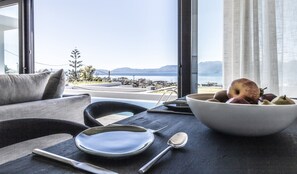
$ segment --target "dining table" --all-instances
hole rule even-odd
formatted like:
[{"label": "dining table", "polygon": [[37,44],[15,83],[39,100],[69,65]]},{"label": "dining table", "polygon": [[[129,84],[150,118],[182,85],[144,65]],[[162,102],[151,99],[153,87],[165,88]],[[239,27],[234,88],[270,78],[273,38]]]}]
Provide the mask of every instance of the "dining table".
[{"label": "dining table", "polygon": [[[218,132],[211,129],[206,126],[197,118],[192,114],[184,114],[181,112],[154,112],[146,111],[117,122],[117,124],[130,125],[136,125],[151,129],[164,125],[169,125],[160,132],[154,134],[155,138],[153,143],[144,151],[138,154],[130,156],[116,158],[97,156],[85,153],[76,147],[74,139],[70,139],[45,149],[46,151],[83,162],[87,162],[113,171],[122,174],[130,174],[137,173],[140,168],[167,147],[167,142],[170,137],[178,132],[185,132],[188,136],[188,142],[183,148],[171,150],[160,159],[147,173],[158,174],[217,174],[224,173],[228,174],[281,173],[297,173],[297,121],[284,130],[278,133],[270,135],[257,137],[247,137],[230,135]],[[33,154],[28,155],[6,163],[0,166],[0,173],[6,174],[11,173],[37,174],[44,173],[48,174],[73,173],[88,173],[72,167],[72,166]]]}]

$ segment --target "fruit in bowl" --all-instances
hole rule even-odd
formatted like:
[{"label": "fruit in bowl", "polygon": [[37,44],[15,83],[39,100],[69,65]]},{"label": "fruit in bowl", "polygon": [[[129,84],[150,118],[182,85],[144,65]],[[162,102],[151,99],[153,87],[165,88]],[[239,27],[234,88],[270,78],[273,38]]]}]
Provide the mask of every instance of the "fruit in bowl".
[{"label": "fruit in bowl", "polygon": [[[297,106],[295,101],[284,95],[276,97],[272,96],[272,100],[265,99],[261,100],[261,89],[254,85],[247,80],[242,80],[240,85],[226,92],[229,98],[228,101],[220,100],[220,102],[209,100],[214,99],[215,94],[191,94],[186,96],[187,103],[196,117],[206,126],[217,131],[229,134],[243,136],[262,136],[276,133],[281,131],[288,127],[297,117]],[[250,96],[246,91],[250,91],[254,94]],[[240,91],[238,93],[236,88],[239,87]],[[245,89],[250,87],[254,89]],[[252,84],[248,87],[247,84]]]},{"label": "fruit in bowl", "polygon": [[215,99],[221,102],[226,102],[230,99],[229,98],[227,94],[227,90],[223,90],[216,92],[213,97]]},{"label": "fruit in bowl", "polygon": [[227,101],[226,102],[226,103],[230,103],[245,104],[251,104],[249,102],[242,97],[238,96],[239,97],[235,97],[231,98]]},{"label": "fruit in bowl", "polygon": [[285,95],[284,96],[280,96],[275,98],[270,102],[277,105],[284,105],[291,104],[295,104],[295,102],[291,99]]},{"label": "fruit in bowl", "polygon": [[260,96],[260,90],[256,83],[254,81],[244,78],[233,80],[227,91],[227,95],[229,98],[240,97],[252,104],[257,104]]},{"label": "fruit in bowl", "polygon": [[263,105],[263,100],[264,102],[265,100],[264,105],[268,104],[267,100],[273,104],[280,105],[291,104],[295,104],[295,102],[285,95],[281,96],[276,96],[275,94],[271,93],[264,93],[264,90],[268,88],[267,87],[263,88],[259,88],[257,84],[253,81],[245,78],[241,78],[233,81],[232,82],[228,88],[228,90],[221,90],[215,93],[211,99],[208,99],[208,101],[228,103],[247,104],[259,104]]},{"label": "fruit in bowl", "polygon": [[267,100],[271,102],[273,99],[277,97],[275,94],[271,93],[268,93],[261,95],[259,99],[260,101]]},{"label": "fruit in bowl", "polygon": [[271,134],[279,132],[286,128],[294,121],[297,116],[297,104],[283,105],[270,105],[238,104],[230,103],[214,102],[206,101],[214,96],[211,94],[191,94],[186,96],[187,103],[196,117],[205,125],[210,128],[221,132],[234,135],[247,136],[262,136]]}]

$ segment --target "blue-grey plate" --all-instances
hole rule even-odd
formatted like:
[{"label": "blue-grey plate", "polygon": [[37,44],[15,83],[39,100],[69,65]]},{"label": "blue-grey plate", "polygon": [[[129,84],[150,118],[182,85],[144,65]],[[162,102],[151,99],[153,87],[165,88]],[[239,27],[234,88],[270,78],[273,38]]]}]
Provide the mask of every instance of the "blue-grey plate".
[{"label": "blue-grey plate", "polygon": [[108,126],[103,126],[93,127],[86,130],[82,132],[75,137],[75,143],[78,148],[79,149],[86,153],[99,156],[110,157],[125,157],[138,154],[142,152],[148,148],[152,144],[154,140],[154,135],[152,131],[139,126],[121,125],[112,125]]},{"label": "blue-grey plate", "polygon": [[164,102],[163,105],[169,109],[170,110],[174,111],[187,112],[191,112],[191,110],[188,104],[187,105],[187,101],[183,99],[176,99],[176,100]]}]

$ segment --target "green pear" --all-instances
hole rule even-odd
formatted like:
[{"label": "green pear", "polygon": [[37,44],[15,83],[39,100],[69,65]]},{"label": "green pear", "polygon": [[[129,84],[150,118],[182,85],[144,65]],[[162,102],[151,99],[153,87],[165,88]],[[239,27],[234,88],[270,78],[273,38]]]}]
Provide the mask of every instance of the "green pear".
[{"label": "green pear", "polygon": [[275,98],[270,102],[277,105],[282,105],[295,104],[295,102],[291,99],[285,95],[281,96],[279,96]]}]

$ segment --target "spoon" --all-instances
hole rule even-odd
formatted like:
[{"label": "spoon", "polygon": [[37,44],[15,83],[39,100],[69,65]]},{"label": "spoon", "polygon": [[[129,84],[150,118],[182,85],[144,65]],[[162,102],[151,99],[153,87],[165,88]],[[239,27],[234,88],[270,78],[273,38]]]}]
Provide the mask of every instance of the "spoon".
[{"label": "spoon", "polygon": [[142,167],[140,168],[138,172],[140,173],[144,173],[151,167],[163,156],[170,150],[173,148],[180,148],[184,147],[188,140],[188,135],[186,133],[182,132],[179,132],[175,134],[168,140],[167,144],[170,145],[155,157],[147,163]]}]

